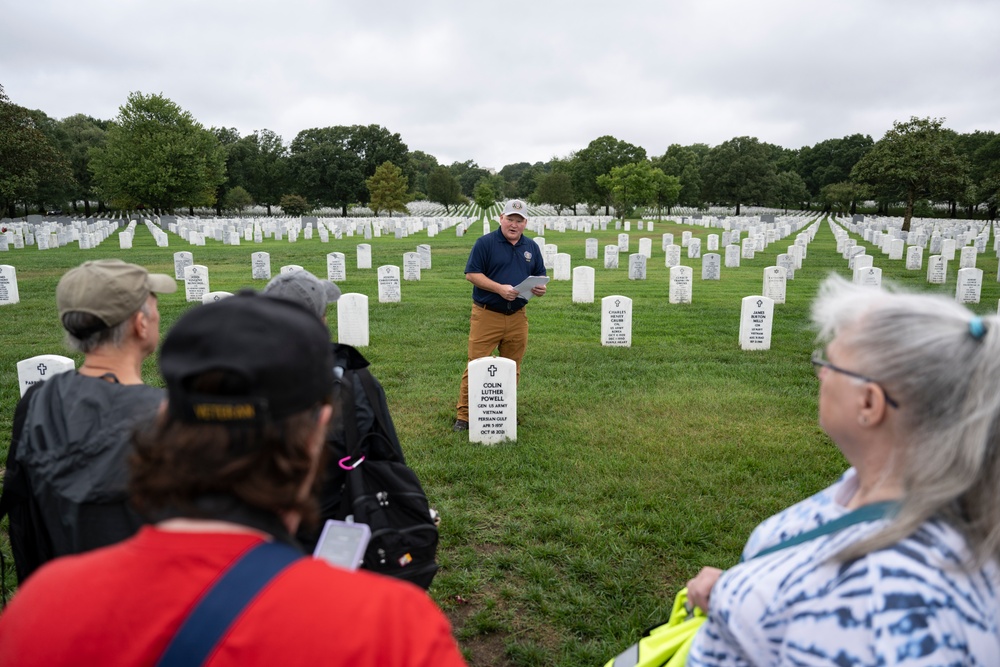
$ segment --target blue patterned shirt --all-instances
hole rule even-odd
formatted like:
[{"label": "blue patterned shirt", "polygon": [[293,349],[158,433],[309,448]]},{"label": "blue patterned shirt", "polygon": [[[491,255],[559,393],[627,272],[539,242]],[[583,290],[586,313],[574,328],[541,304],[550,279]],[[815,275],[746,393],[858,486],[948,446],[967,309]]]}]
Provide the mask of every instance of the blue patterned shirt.
[{"label": "blue patterned shirt", "polygon": [[967,554],[964,537],[942,521],[928,521],[909,537],[892,546],[847,563],[830,560],[837,552],[885,527],[885,520],[858,524],[752,561],[757,552],[848,513],[845,505],[856,491],[857,481],[852,468],[836,484],[764,521],[754,530],[743,551],[744,562],[722,574],[711,593],[709,617],[697,635],[687,663],[688,667],[768,665],[847,667],[902,665],[915,667],[1000,665],[1000,636],[997,591],[1000,580],[995,562],[975,571],[967,571],[962,565]]}]

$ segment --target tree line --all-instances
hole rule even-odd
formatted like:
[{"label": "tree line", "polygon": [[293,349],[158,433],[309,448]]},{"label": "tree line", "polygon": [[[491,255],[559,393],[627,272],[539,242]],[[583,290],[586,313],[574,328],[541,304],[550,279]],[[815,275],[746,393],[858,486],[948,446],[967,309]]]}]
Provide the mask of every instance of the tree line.
[{"label": "tree line", "polygon": [[644,148],[609,136],[598,137],[576,152],[544,162],[507,164],[496,173],[470,160],[443,165],[432,155],[408,148],[399,134],[375,124],[304,129],[289,142],[266,128],[242,137],[235,128],[207,128],[163,95],[132,93],[113,121],[78,114],[59,121],[11,102],[0,85],[0,207],[8,215],[68,207],[88,215],[110,208],[168,210],[214,207],[218,214],[257,205],[295,215],[321,207],[339,208],[345,216],[350,206],[365,205],[376,213],[405,210],[407,201],[426,199],[449,207],[473,200],[484,208],[498,200],[516,197],[564,211],[629,215],[637,209],[669,213],[674,206],[702,208],[710,204],[740,208],[749,205],[855,213],[864,202],[873,202],[879,214],[901,205],[907,222],[913,214],[930,215],[930,205],[943,205],[949,214],[995,218],[1000,200],[1000,135],[990,130],[960,134],[944,127],[944,119],[916,118],[896,122],[879,141],[858,133],[791,150],[744,135],[718,144],[670,145],[663,155],[649,156]]}]

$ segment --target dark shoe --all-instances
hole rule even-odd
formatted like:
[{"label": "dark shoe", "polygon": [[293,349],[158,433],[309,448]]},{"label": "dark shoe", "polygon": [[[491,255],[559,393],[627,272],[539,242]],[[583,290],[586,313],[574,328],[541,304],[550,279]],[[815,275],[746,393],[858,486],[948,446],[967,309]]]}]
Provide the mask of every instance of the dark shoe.
[{"label": "dark shoe", "polygon": [[460,419],[456,419],[453,426],[453,432],[466,431],[469,429],[469,422],[465,420]]}]

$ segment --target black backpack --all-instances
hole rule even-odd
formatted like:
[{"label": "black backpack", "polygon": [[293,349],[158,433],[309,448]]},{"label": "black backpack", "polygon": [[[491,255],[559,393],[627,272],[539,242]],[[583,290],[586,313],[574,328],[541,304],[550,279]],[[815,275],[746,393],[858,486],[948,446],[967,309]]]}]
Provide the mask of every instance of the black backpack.
[{"label": "black backpack", "polygon": [[[327,475],[320,497],[321,519],[352,520],[370,526],[371,537],[361,568],[408,581],[428,589],[437,571],[436,554],[438,542],[438,530],[424,491],[415,473],[407,466],[388,408],[382,387],[367,368],[368,363],[358,351],[347,345],[335,345],[334,388],[335,415],[327,437],[328,456]],[[298,537],[309,550],[314,547],[318,534],[302,535]]]}]

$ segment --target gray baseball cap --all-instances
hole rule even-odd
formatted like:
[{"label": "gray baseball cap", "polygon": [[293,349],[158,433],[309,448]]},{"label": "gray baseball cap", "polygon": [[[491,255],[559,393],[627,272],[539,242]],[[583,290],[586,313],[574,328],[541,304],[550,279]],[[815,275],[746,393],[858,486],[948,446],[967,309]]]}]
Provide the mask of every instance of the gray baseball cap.
[{"label": "gray baseball cap", "polygon": [[325,316],[328,304],[338,301],[342,291],[333,283],[325,280],[321,280],[306,270],[297,270],[281,274],[271,279],[262,292],[270,296],[297,302],[304,306],[321,318]]}]

